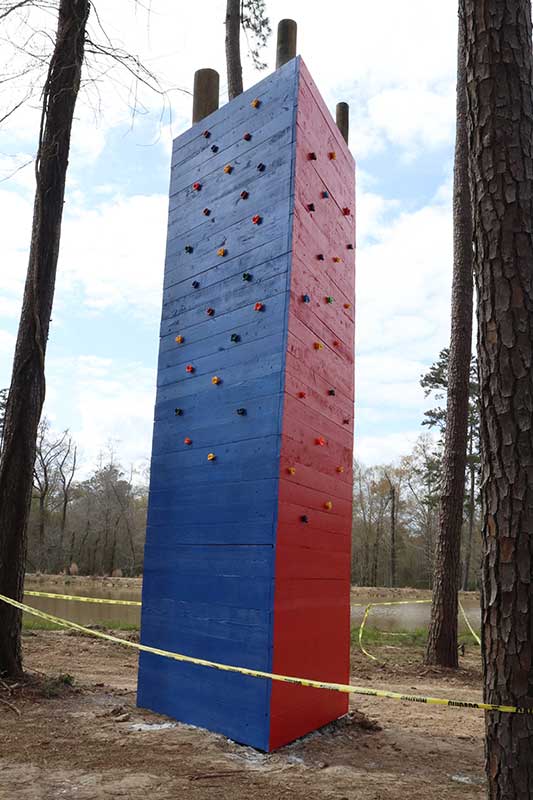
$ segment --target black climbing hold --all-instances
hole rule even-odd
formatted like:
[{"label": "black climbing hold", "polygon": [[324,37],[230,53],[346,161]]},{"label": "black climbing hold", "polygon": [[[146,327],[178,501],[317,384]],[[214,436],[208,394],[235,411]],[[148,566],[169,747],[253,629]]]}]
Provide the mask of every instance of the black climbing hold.
[{"label": "black climbing hold", "polygon": [[220,148],[216,145],[212,145],[211,148],[210,148],[213,153],[217,153],[219,149]]},{"label": "black climbing hold", "polygon": [[232,334],[231,335],[230,340],[235,343],[239,342],[241,338],[239,334],[234,333]]},{"label": "black climbing hold", "polygon": [[237,414],[241,416],[247,415],[246,414],[246,409],[244,408],[238,408],[236,411]]},{"label": "black climbing hold", "polygon": [[264,163],[260,162],[257,166],[257,170],[261,172],[265,171],[266,168]]},{"label": "black climbing hold", "polygon": [[321,195],[323,199],[328,199],[329,197],[329,192],[327,191],[322,191]]},{"label": "black climbing hold", "polygon": [[324,255],[322,254],[318,254],[317,256],[317,260],[322,261],[324,261]]},{"label": "black climbing hold", "polygon": [[175,414],[176,416],[180,416],[183,415],[183,410],[180,408],[175,408]]},{"label": "black climbing hold", "polygon": [[302,296],[302,301],[305,303],[310,303],[310,296],[306,294],[305,294],[303,295]]},{"label": "black climbing hold", "polygon": [[335,389],[329,389],[328,394],[331,396],[335,396],[336,392],[335,393]]},{"label": "black climbing hold", "polygon": [[242,280],[246,282],[248,282],[252,280],[252,274],[247,272],[244,272],[242,275]]},{"label": "black climbing hold", "polygon": [[307,208],[309,212],[313,212],[315,211],[315,207],[313,203],[309,203],[307,206]]},{"label": "black climbing hold", "polygon": [[308,523],[308,517],[307,515],[303,515],[300,517],[300,521],[303,523]]},{"label": "black climbing hold", "polygon": [[184,249],[185,249],[185,252],[189,254],[193,252],[193,247],[190,245],[186,245]]},{"label": "black climbing hold", "polygon": [[194,280],[191,285],[193,286],[191,287],[195,289],[199,288],[200,284],[197,280]]},{"label": "black climbing hold", "polygon": [[346,244],[348,245],[346,246],[348,250],[353,250],[354,248],[353,244],[349,243],[350,244]]}]

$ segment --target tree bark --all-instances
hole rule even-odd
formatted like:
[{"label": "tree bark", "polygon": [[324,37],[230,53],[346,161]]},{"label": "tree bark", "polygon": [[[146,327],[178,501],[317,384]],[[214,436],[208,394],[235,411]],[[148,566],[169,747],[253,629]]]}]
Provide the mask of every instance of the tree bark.
[{"label": "tree bark", "polygon": [[225,24],[226,28],[225,45],[229,101],[243,92],[243,87],[242,68],[240,50],[241,6],[241,0],[227,0]]},{"label": "tree bark", "polygon": [[[481,481],[483,549],[482,572],[482,628],[485,702],[533,707],[533,415],[533,72],[531,0],[463,0],[466,20],[466,56],[471,187],[474,219],[475,270],[478,301],[478,348],[481,407]],[[529,800],[533,795],[533,715],[486,714],[486,767],[490,800]]]},{"label": "tree bark", "polygon": [[447,413],[442,467],[443,479],[439,513],[439,528],[436,541],[431,618],[425,662],[453,668],[458,667],[458,595],[460,576],[460,550],[464,500],[469,406],[469,386],[472,343],[473,285],[472,264],[472,216],[469,183],[467,113],[464,49],[464,21],[460,14],[458,28],[456,124],[453,201],[454,255],[451,306],[451,332],[448,367]]},{"label": "tree bark", "polygon": [[[14,358],[13,370],[5,417],[3,446],[0,464],[0,593],[18,600],[22,600],[26,550],[26,528],[32,492],[32,478],[37,430],[45,395],[44,361],[54,292],[72,121],[79,87],[84,51],[85,30],[90,7],[90,0],[60,0],[56,40],[43,93],[43,110],[36,166],[36,188],[29,262]],[[21,642],[21,613],[10,606],[0,602],[0,672],[17,677],[22,671]]]}]

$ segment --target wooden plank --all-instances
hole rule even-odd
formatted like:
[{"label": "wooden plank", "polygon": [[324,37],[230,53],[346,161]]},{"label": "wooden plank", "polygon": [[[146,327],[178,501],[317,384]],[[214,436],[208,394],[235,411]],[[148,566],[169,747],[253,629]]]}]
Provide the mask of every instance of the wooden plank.
[{"label": "wooden plank", "polygon": [[156,525],[148,524],[147,533],[147,540],[157,544],[177,545],[181,543],[218,544],[263,544],[274,543],[274,523],[257,522],[219,523],[215,526],[205,522],[190,524],[180,523],[176,525],[167,521],[165,523]]}]

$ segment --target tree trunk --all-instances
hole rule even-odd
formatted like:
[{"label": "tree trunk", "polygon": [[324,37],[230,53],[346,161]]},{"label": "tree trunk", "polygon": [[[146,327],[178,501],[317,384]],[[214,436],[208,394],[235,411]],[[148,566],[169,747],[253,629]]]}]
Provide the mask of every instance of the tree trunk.
[{"label": "tree trunk", "polygon": [[458,596],[460,576],[460,551],[464,501],[469,405],[469,386],[472,343],[473,281],[472,268],[472,217],[469,184],[467,114],[464,49],[464,20],[460,15],[458,27],[457,91],[456,104],[456,132],[453,201],[454,256],[451,306],[451,332],[449,356],[446,426],[442,468],[443,478],[435,556],[431,616],[425,663],[454,668],[458,666]]},{"label": "tree trunk", "polygon": [[243,92],[243,87],[242,68],[240,50],[241,6],[241,0],[227,0],[225,25],[226,27],[225,46],[228,84],[228,96],[230,100],[234,98]]},{"label": "tree trunk", "polygon": [[[481,412],[481,482],[483,550],[482,575],[482,628],[485,702],[533,708],[533,418],[533,72],[531,0],[463,0],[466,19],[466,56],[471,185],[474,220],[475,269],[478,304],[478,347]],[[529,800],[533,795],[533,715],[489,713],[486,719],[486,766],[490,800]]]},{"label": "tree trunk", "polygon": [[[36,188],[29,262],[13,365],[13,370],[5,417],[3,446],[0,464],[0,593],[18,600],[22,600],[26,550],[26,529],[32,490],[32,478],[37,430],[45,394],[44,361],[54,292],[71,130],[83,59],[85,31],[90,5],[89,0],[60,0],[56,40],[43,93],[43,111],[39,144],[36,162]],[[10,606],[0,602],[0,671],[15,677],[22,672],[21,641],[21,613]]]}]

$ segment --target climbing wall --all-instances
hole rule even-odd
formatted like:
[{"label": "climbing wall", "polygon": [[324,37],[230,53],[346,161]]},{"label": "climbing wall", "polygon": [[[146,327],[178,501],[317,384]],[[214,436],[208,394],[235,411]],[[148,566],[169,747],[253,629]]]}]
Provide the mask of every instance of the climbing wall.
[{"label": "climbing wall", "polygon": [[[169,218],[143,590],[142,640],[145,644],[217,662],[321,680],[347,682],[349,665],[349,593],[353,426],[354,162],[301,59],[296,59],[174,140],[172,159]],[[348,696],[186,664],[145,653],[140,658],[138,703],[144,706],[269,751],[344,714]]]}]

